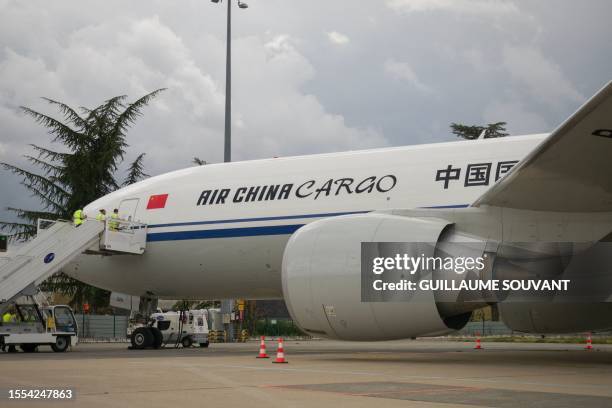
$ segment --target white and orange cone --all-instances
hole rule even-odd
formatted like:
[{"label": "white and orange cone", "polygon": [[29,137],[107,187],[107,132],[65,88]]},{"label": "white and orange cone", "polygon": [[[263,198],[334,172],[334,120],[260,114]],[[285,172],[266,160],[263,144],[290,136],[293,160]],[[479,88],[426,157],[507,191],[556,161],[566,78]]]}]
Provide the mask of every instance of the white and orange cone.
[{"label": "white and orange cone", "polygon": [[474,349],[479,350],[483,349],[481,345],[481,343],[480,334],[478,333],[477,332],[476,345],[474,348]]},{"label": "white and orange cone", "polygon": [[588,333],[586,343],[585,350],[592,350],[593,348],[592,344],[592,340],[591,333]]},{"label": "white and orange cone", "polygon": [[276,359],[272,362],[275,363],[289,363],[285,359],[284,351],[283,340],[284,339],[280,338],[278,340],[277,354]]},{"label": "white and orange cone", "polygon": [[261,341],[260,345],[259,354],[256,358],[269,358],[269,357],[266,352],[265,340],[265,336],[261,336]]}]

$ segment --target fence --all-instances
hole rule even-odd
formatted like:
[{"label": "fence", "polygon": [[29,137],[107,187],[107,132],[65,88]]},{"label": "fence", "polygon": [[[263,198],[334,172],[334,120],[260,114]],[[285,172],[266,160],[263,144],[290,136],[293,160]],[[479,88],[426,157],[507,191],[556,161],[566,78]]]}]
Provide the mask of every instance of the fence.
[{"label": "fence", "polygon": [[[86,342],[91,341],[99,341],[120,342],[127,341],[126,334],[128,323],[128,316],[118,315],[88,315],[76,314],[75,317],[79,327],[79,333],[80,341]],[[294,323],[291,319],[263,319],[256,322],[255,327],[255,332],[250,335],[257,336],[263,335],[270,336],[305,336]],[[506,336],[516,334],[502,322],[488,321],[470,322],[461,330],[450,335],[452,336]],[[612,332],[600,332],[599,335],[604,335],[611,336]]]},{"label": "fence", "polygon": [[[461,330],[450,335],[452,336],[515,336],[513,335],[522,336],[538,336],[538,333],[523,333],[514,331],[508,327],[501,321],[485,321],[484,324],[481,320],[480,322],[470,322]],[[584,336],[584,331],[575,333],[547,334],[548,337],[565,336]],[[601,337],[607,337],[612,336],[612,331],[606,331],[597,331],[594,335]]]},{"label": "fence", "polygon": [[116,341],[126,339],[126,333],[128,325],[128,316],[114,315],[104,315],[74,314],[79,328],[79,337],[85,341],[88,339]]},{"label": "fence", "polygon": [[[89,340],[102,341],[122,341],[126,340],[126,333],[128,325],[128,316],[116,315],[88,315],[76,314],[75,317],[79,327],[79,337],[85,341]],[[291,319],[263,319],[256,322],[255,327],[255,332],[250,334],[257,336],[264,335],[271,336],[305,336],[294,323]],[[502,322],[484,321],[486,322],[470,322],[461,330],[451,335],[458,336],[472,336],[476,335],[489,336],[511,335],[514,332]]]},{"label": "fence", "polygon": [[465,327],[461,330],[457,332],[452,334],[456,336],[473,336],[477,335],[486,336],[495,336],[512,335],[513,333],[512,329],[508,328],[503,322],[495,321],[477,321],[475,322],[468,322]]},{"label": "fence", "polygon": [[306,336],[294,323],[292,319],[263,319],[257,321],[255,325],[255,331],[252,335],[259,336],[263,335],[268,336]]}]

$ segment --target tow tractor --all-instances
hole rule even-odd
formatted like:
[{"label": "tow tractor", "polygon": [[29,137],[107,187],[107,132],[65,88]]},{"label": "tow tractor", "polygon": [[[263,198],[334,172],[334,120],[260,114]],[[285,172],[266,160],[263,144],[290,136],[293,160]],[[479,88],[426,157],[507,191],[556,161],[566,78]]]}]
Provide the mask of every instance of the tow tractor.
[{"label": "tow tractor", "polygon": [[65,352],[69,347],[78,344],[78,326],[72,310],[68,305],[57,305],[40,307],[33,296],[27,296],[24,301],[14,303],[10,322],[0,322],[0,349],[11,352],[16,351],[16,346],[20,347],[23,352],[35,352],[39,346],[49,345],[54,352]]},{"label": "tow tractor", "polygon": [[203,309],[199,310],[188,310],[177,312],[157,312],[152,314],[146,323],[134,323],[129,326],[127,334],[131,341],[131,349],[159,348],[169,346],[176,347],[181,345],[186,349],[196,344],[204,348],[209,347],[207,315],[207,311]]}]

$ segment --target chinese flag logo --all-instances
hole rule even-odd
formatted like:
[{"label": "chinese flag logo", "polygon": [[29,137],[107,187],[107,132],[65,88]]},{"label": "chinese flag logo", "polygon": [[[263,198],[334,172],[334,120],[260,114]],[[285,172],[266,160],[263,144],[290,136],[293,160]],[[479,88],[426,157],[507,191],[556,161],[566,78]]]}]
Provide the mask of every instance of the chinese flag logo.
[{"label": "chinese flag logo", "polygon": [[168,196],[168,194],[161,194],[159,195],[154,195],[150,196],[147,205],[147,210],[165,208],[166,203]]}]

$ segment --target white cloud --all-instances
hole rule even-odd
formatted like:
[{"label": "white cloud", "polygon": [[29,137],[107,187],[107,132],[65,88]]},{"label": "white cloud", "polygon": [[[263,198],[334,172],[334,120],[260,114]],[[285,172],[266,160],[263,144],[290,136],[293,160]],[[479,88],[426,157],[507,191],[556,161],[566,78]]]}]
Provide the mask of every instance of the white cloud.
[{"label": "white cloud", "polygon": [[327,33],[328,38],[333,44],[342,45],[348,44],[350,41],[349,37],[347,35],[340,33],[336,31],[332,31]]},{"label": "white cloud", "polygon": [[292,39],[287,35],[282,34],[280,35],[276,35],[272,37],[269,41],[265,42],[264,46],[267,51],[269,51],[270,55],[279,54],[290,52],[294,51],[294,47],[292,43]]},{"label": "white cloud", "polygon": [[506,46],[503,50],[503,66],[518,83],[525,88],[525,92],[529,94],[533,99],[544,103],[554,108],[562,107],[568,102],[582,102],[585,98],[574,86],[570,80],[562,72],[561,67],[544,56],[541,51],[531,46]]},{"label": "white cloud", "polygon": [[[300,52],[295,45],[296,41],[287,35],[278,35],[262,43],[258,37],[250,37],[238,41],[236,45],[236,55],[243,55],[242,63],[251,69],[236,72],[236,81],[241,85],[237,88],[234,100],[236,111],[240,113],[243,127],[236,135],[236,146],[240,146],[239,154],[244,156],[245,152],[258,157],[266,157],[382,146],[389,144],[378,130],[348,127],[343,116],[326,112],[325,108],[315,96],[306,94],[302,90],[304,84],[316,77],[316,72],[313,66]],[[265,95],[265,102],[258,100]]]},{"label": "white cloud", "polygon": [[[56,112],[39,103],[39,96],[47,96],[78,106],[92,106],[111,96],[125,94],[134,99],[156,88],[168,88],[150,105],[129,133],[130,153],[147,152],[146,165],[148,173],[153,174],[189,166],[191,158],[196,155],[210,162],[219,161],[222,156],[225,75],[216,75],[208,67],[223,67],[223,53],[217,55],[216,50],[224,50],[224,38],[208,38],[206,53],[196,55],[176,30],[154,15],[149,17],[109,19],[96,24],[80,27],[66,36],[52,55],[43,56],[36,51],[25,54],[8,46],[0,57],[0,108],[0,127],[7,131],[7,125],[32,127],[32,121],[18,112],[16,106],[27,105],[57,116]],[[297,41],[285,34],[261,36],[242,36],[234,39],[233,106],[233,156],[236,160],[386,146],[388,142],[379,130],[348,126],[343,116],[327,111],[317,97],[303,91],[305,83],[316,77],[316,70],[296,46]],[[43,129],[34,125],[36,130],[24,140],[23,133],[15,132],[13,144],[3,144],[8,153],[29,141],[45,144],[48,139]],[[51,35],[42,31],[40,36]]]},{"label": "white cloud", "polygon": [[508,123],[508,131],[513,135],[544,133],[551,131],[551,124],[546,121],[542,116],[535,112],[528,110],[519,100],[495,100],[486,107],[483,114],[483,123],[490,123],[504,121]]},{"label": "white cloud", "polygon": [[[489,0],[389,0],[357,3],[353,0],[291,2],[273,0],[255,3],[246,12],[234,13],[233,52],[233,119],[234,159],[241,159],[453,140],[447,125],[452,122],[480,123],[484,120],[507,120],[513,133],[546,130],[560,122],[580,104],[578,99],[597,90],[608,79],[612,56],[608,51],[612,29],[607,21],[612,5],[602,0],[581,8],[568,0]],[[169,88],[148,107],[129,134],[128,160],[141,152],[147,152],[145,164],[150,175],[189,165],[194,154],[211,163],[222,159],[225,68],[225,9],[200,0],[181,0],[181,7],[165,0],[89,0],[85,8],[79,0],[0,0],[0,137],[5,159],[23,165],[20,155],[28,150],[27,143],[46,143],[49,139],[44,129],[18,111],[19,104],[56,115],[56,111],[38,98],[47,95],[75,106],[94,106],[112,95],[129,94],[130,100],[158,87]],[[14,176],[0,172],[0,220],[5,206],[22,206],[16,200],[30,200]],[[328,38],[331,30],[351,38],[342,45]],[[331,46],[348,52],[329,53]],[[431,90],[430,97],[423,103],[424,92]]]},{"label": "white cloud", "polygon": [[443,11],[452,12],[462,14],[487,15],[502,15],[518,13],[519,9],[513,2],[505,0],[387,0],[387,6],[396,11],[403,13]]},{"label": "white cloud", "polygon": [[482,51],[478,49],[472,48],[463,52],[461,55],[466,62],[477,71],[481,72],[485,72],[486,70],[491,68],[490,66],[490,62],[486,61],[485,57]]},{"label": "white cloud", "polygon": [[401,80],[406,81],[416,88],[424,92],[430,92],[431,90],[428,86],[422,83],[412,68],[409,63],[396,61],[392,59],[388,59],[384,64],[384,69],[386,73],[397,79]]}]

